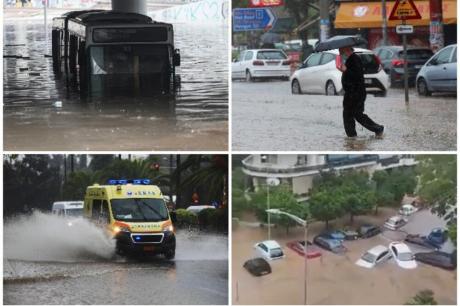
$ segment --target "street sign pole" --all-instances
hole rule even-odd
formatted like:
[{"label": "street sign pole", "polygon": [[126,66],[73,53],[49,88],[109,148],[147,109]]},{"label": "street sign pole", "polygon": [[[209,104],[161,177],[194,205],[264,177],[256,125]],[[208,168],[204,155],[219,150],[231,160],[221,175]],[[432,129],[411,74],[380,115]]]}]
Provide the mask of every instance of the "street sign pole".
[{"label": "street sign pole", "polygon": [[[403,42],[404,70],[404,81],[405,97],[405,101],[407,105],[409,103],[408,84],[408,76],[407,57],[407,34],[403,34]],[[401,21],[403,25],[406,25],[406,21],[405,19]]]}]

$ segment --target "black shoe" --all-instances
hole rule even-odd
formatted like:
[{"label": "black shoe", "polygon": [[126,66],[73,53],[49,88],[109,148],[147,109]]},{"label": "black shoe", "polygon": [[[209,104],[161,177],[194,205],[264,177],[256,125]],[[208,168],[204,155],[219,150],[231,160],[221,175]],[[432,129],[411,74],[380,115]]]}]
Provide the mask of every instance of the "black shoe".
[{"label": "black shoe", "polygon": [[375,133],[375,137],[381,139],[383,138],[384,130],[384,126],[380,126],[382,127]]}]

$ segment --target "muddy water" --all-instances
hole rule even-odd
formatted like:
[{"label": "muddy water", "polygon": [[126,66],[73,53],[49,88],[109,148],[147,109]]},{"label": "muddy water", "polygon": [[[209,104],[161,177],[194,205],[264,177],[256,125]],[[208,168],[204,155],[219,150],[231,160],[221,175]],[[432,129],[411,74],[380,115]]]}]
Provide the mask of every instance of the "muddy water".
[{"label": "muddy water", "polygon": [[[83,102],[75,92],[67,90],[64,82],[56,79],[52,70],[52,59],[44,56],[50,54],[50,45],[45,45],[45,36],[41,19],[17,19],[4,20],[4,56],[18,55],[22,58],[4,58],[4,142],[6,150],[173,150],[177,149],[190,150],[224,150],[227,146],[228,95],[227,32],[226,27],[212,27],[184,24],[175,24],[175,35],[176,47],[181,49],[182,61],[179,71],[182,81],[181,92],[175,97],[152,97],[148,98],[118,97],[108,99],[94,98]],[[56,107],[55,101],[62,101],[62,107]]]},{"label": "muddy water", "polygon": [[[416,270],[406,270],[399,268],[393,260],[371,270],[358,267],[354,263],[365,251],[379,244],[388,245],[394,235],[386,234],[367,239],[345,242],[348,252],[341,256],[322,250],[322,257],[307,260],[307,304],[368,304],[403,304],[420,291],[428,288],[434,291],[435,298],[439,304],[456,304],[456,272],[447,271],[420,263]],[[282,245],[286,255],[284,259],[271,261],[272,273],[262,277],[253,277],[242,267],[245,260],[256,256],[252,246],[258,241],[267,239],[267,228],[238,226],[233,229],[232,244],[232,301],[237,304],[303,304],[304,290],[304,260],[299,254],[286,247],[286,242],[303,239],[303,229],[291,229],[288,235],[282,227],[272,230],[272,237]],[[406,230],[411,233],[425,233],[421,229],[442,225],[442,222],[422,211],[419,216],[414,216]],[[394,210],[380,208],[378,216],[364,216],[356,217],[355,224],[370,222],[376,224],[382,224],[386,218],[394,214]],[[324,229],[324,223],[313,223],[309,228],[309,241]],[[347,217],[331,226],[340,226],[349,222]]]}]

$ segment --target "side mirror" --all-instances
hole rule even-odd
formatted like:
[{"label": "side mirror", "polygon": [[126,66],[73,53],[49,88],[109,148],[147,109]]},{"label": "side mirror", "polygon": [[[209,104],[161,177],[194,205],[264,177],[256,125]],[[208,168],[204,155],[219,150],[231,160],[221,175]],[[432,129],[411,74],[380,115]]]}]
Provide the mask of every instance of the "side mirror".
[{"label": "side mirror", "polygon": [[180,66],[181,62],[180,54],[180,50],[179,49],[175,49],[174,51],[173,60],[173,65],[176,66]]},{"label": "side mirror", "polygon": [[171,211],[170,214],[171,221],[172,221],[174,225],[177,221],[177,215],[175,211]]}]

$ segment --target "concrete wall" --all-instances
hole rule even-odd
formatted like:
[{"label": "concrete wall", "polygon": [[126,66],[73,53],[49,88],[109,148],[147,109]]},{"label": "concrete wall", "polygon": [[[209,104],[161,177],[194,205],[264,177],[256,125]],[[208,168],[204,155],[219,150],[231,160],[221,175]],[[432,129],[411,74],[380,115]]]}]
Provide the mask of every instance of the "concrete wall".
[{"label": "concrete wall", "polygon": [[212,24],[228,26],[229,4],[229,0],[205,0],[189,4],[180,5],[166,9],[150,12],[149,14],[154,20],[173,23],[183,23],[206,24]]},{"label": "concrete wall", "polygon": [[309,193],[308,192],[313,186],[313,176],[301,176],[303,177],[298,177],[292,178],[292,189],[294,194],[299,194],[297,195]]}]

